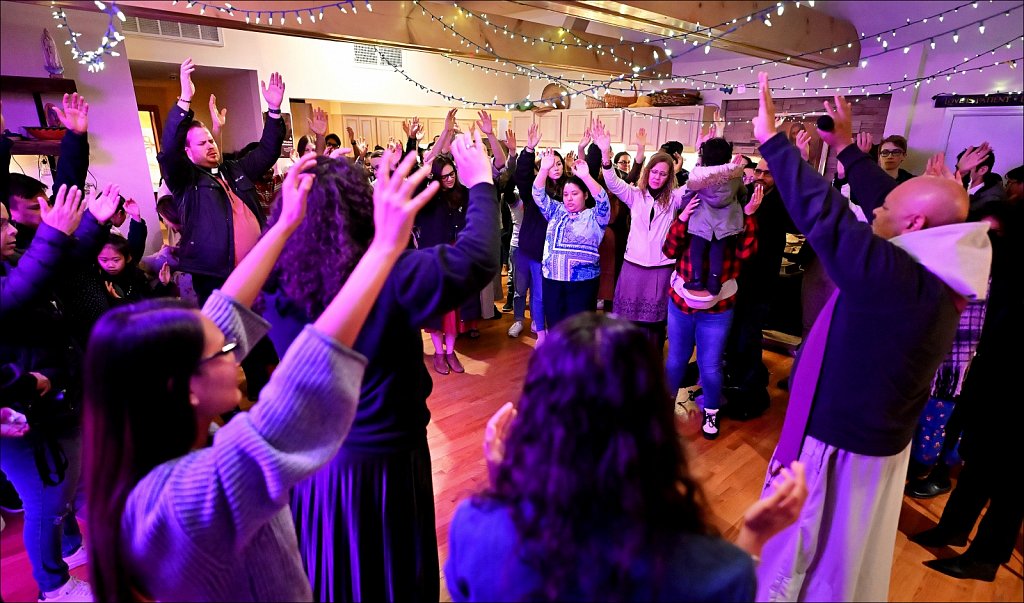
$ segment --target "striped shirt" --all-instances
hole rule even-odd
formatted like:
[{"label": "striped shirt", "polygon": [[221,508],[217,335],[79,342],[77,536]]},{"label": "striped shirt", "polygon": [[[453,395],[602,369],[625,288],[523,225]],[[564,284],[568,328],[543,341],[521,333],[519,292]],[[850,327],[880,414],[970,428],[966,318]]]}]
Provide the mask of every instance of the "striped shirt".
[{"label": "striped shirt", "polygon": [[548,221],[542,261],[542,273],[545,278],[557,281],[582,281],[598,278],[600,273],[598,249],[610,218],[610,205],[607,193],[603,189],[595,196],[596,206],[574,214],[568,212],[563,204],[549,198],[544,188],[534,186],[532,191],[534,200],[544,217]]}]

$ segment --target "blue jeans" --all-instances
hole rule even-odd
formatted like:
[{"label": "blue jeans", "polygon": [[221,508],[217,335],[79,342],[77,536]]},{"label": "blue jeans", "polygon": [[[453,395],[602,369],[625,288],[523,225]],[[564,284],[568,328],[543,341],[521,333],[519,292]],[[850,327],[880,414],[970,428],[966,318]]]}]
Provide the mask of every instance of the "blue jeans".
[{"label": "blue jeans", "polygon": [[696,345],[697,361],[706,409],[716,409],[720,408],[723,379],[723,356],[733,316],[733,309],[718,313],[699,312],[688,314],[679,309],[671,300],[668,305],[668,356],[666,367],[669,391],[674,395],[682,383],[686,367]]},{"label": "blue jeans", "polygon": [[[542,281],[543,282],[542,266],[541,262],[532,260],[526,257],[520,252],[521,258],[525,262],[525,267],[517,276],[517,288],[520,281],[524,281],[524,286],[528,288],[530,292],[530,308],[532,317],[533,327],[534,331],[540,331],[545,329],[543,293]],[[522,279],[518,278],[522,275]]]},{"label": "blue jeans", "polygon": [[70,577],[67,566],[61,557],[71,554],[82,545],[82,535],[72,510],[81,471],[81,428],[59,439],[68,463],[64,480],[56,486],[45,485],[40,476],[35,462],[31,440],[24,438],[0,438],[0,465],[16,489],[24,504],[24,546],[32,567],[33,576],[42,592],[54,590],[65,584]]},{"label": "blue jeans", "polygon": [[510,277],[514,285],[513,306],[514,320],[521,322],[525,320],[525,306],[528,293],[531,289],[532,282],[530,270],[528,269],[527,260],[519,251],[518,246],[511,247],[510,255],[512,268]]}]

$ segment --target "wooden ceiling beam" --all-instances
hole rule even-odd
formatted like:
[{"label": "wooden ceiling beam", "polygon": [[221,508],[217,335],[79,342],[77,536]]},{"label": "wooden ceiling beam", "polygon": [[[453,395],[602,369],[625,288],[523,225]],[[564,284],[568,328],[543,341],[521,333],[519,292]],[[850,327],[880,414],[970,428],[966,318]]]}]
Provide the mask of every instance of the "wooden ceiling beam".
[{"label": "wooden ceiling beam", "polygon": [[[324,18],[313,23],[307,18],[299,25],[291,15],[282,26],[277,24],[280,12],[308,6],[308,2],[267,1],[259,2],[236,1],[234,17],[220,11],[208,10],[203,14],[183,1],[176,4],[163,0],[119,0],[118,5],[126,15],[144,18],[173,20],[186,23],[285,35],[359,43],[377,44],[494,62],[495,55],[524,66],[578,70],[601,75],[618,75],[630,70],[623,65],[636,61],[644,65],[650,64],[654,46],[635,45],[636,51],[625,48],[616,51],[615,55],[600,52],[596,47],[618,43],[618,39],[588,35],[587,39],[594,42],[594,49],[564,47],[560,44],[522,42],[522,36],[550,41],[560,39],[560,28],[497,15],[489,15],[486,23],[476,18],[468,18],[449,2],[425,2],[425,7],[460,34],[483,48],[490,47],[494,54],[459,43],[459,37],[422,13],[421,8],[410,2],[374,2],[372,13],[358,4],[358,14],[342,13],[336,7],[324,11]],[[95,4],[90,1],[56,1],[56,6],[96,11]],[[260,11],[264,16],[263,24],[246,23],[243,10]],[[644,74],[665,78],[670,74],[671,64],[665,64]],[[275,13],[274,26],[265,25],[267,13]],[[39,0],[32,3],[50,6],[52,2]],[[505,33],[505,27],[517,37],[511,38]],[[491,8],[504,3],[487,3]],[[505,69],[514,69],[510,63]]]},{"label": "wooden ceiling beam", "polygon": [[[711,36],[725,36],[713,42],[713,47],[771,61],[777,61],[807,68],[839,67],[848,64],[856,65],[860,57],[860,44],[856,28],[848,21],[830,16],[807,5],[797,8],[789,3],[784,14],[778,17],[775,12],[776,2],[730,1],[691,2],[656,0],[576,0],[562,1],[540,0],[515,0],[507,3],[467,2],[467,6],[492,4],[491,12],[512,15],[525,12],[523,8],[553,11],[614,27],[641,32],[658,37],[688,34],[688,39],[703,43],[708,40],[707,27],[740,19],[762,10],[772,9],[772,28],[758,21],[743,25],[733,32],[726,33],[731,25],[712,30]],[[509,5],[521,5],[517,9]]]}]

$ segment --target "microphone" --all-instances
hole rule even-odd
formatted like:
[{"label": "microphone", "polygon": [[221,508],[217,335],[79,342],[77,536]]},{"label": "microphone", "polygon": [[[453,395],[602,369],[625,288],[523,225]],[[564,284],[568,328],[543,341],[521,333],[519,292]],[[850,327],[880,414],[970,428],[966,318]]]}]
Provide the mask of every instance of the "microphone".
[{"label": "microphone", "polygon": [[835,124],[833,118],[828,115],[822,115],[817,118],[816,123],[818,129],[827,132],[833,132]]}]

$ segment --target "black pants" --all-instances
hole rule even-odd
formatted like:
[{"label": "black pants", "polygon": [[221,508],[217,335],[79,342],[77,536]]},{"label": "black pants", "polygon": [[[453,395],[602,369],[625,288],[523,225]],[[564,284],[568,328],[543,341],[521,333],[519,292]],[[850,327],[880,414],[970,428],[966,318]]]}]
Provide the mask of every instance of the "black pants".
[{"label": "black pants", "polygon": [[769,383],[769,372],[763,361],[763,330],[769,311],[769,301],[759,296],[753,295],[745,282],[741,284],[734,311],[733,320],[726,347],[725,366],[725,386],[748,392],[755,392],[766,389]]},{"label": "black pants", "polygon": [[[705,285],[710,293],[717,294],[721,288],[721,280],[723,272],[725,244],[732,241],[732,236],[721,239],[713,238],[709,241],[698,236],[691,236],[689,246],[690,260],[694,275],[694,279]],[[703,261],[706,253],[708,262]]]},{"label": "black pants", "polygon": [[1010,560],[1024,517],[1024,498],[1019,491],[1019,479],[1012,477],[1014,470],[1006,465],[1013,460],[1006,457],[1002,459],[986,458],[980,455],[967,460],[940,519],[939,525],[952,533],[966,534],[971,531],[986,503],[990,503],[987,512],[982,519],[977,533],[966,554],[980,562],[1003,564]]},{"label": "black pants", "polygon": [[544,315],[548,331],[553,329],[559,322],[576,314],[595,310],[599,282],[598,278],[581,281],[557,281],[544,278],[543,283]]}]

